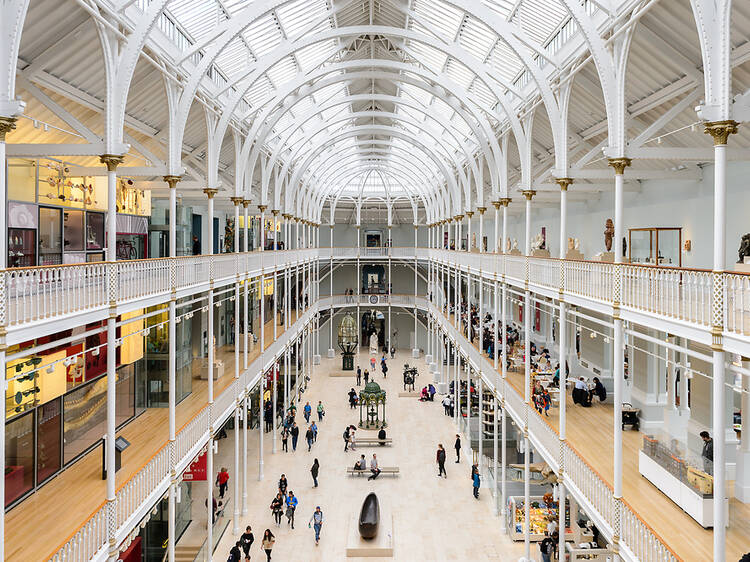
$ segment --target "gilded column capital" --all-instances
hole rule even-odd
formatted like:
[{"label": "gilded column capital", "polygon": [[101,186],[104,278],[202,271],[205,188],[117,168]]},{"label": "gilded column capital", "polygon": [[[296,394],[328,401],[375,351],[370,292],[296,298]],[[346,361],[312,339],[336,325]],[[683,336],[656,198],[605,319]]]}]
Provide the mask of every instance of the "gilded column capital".
[{"label": "gilded column capital", "polygon": [[233,206],[238,206],[242,204],[243,202],[243,198],[241,197],[230,197],[230,201],[235,205]]},{"label": "gilded column capital", "polygon": [[243,199],[242,202],[243,206],[245,209],[250,205],[251,201],[250,199]]},{"label": "gilded column capital", "polygon": [[173,175],[167,175],[163,176],[163,181],[165,181],[168,185],[170,189],[174,189],[179,181],[181,181],[181,176]]},{"label": "gilded column capital", "polygon": [[494,200],[496,201],[492,201],[492,205],[496,208],[494,209],[499,209],[501,205],[501,201],[499,200]]},{"label": "gilded column capital", "polygon": [[459,214],[454,217],[454,220],[459,221],[461,221],[464,217],[464,215],[463,214]]},{"label": "gilded column capital", "polygon": [[528,189],[530,190],[523,190],[522,193],[526,200],[531,201],[534,195],[536,195],[536,191],[534,190]]},{"label": "gilded column capital", "polygon": [[17,117],[0,117],[0,142],[5,142],[6,134],[15,129],[16,127]]},{"label": "gilded column capital", "polygon": [[213,199],[218,192],[218,189],[214,188],[206,188],[202,191],[207,195],[208,199]]},{"label": "gilded column capital", "polygon": [[608,158],[608,165],[614,168],[616,175],[623,175],[625,168],[631,165],[632,161],[630,158],[624,157],[617,158]]},{"label": "gilded column capital", "polygon": [[478,207],[477,210],[481,216],[482,215],[483,215],[486,210],[487,210],[486,207]]},{"label": "gilded column capital", "polygon": [[573,184],[574,182],[573,178],[569,178],[565,177],[567,178],[556,178],[555,181],[559,186],[562,192],[563,191],[567,191],[569,185]]},{"label": "gilded column capital", "polygon": [[508,197],[504,197],[499,200],[500,205],[504,207],[506,207],[511,203],[512,199],[513,198]]},{"label": "gilded column capital", "polygon": [[286,219],[284,220],[289,220],[291,217],[291,215],[287,213],[282,213],[282,218]]},{"label": "gilded column capital", "polygon": [[277,217],[279,215],[280,211],[277,209],[272,209],[271,212],[274,217]]},{"label": "gilded column capital", "polygon": [[100,162],[106,165],[108,172],[115,172],[118,166],[123,162],[124,158],[122,155],[104,154],[100,156]]},{"label": "gilded column capital", "polygon": [[261,213],[264,213],[267,208],[267,205],[266,205],[260,204],[262,205],[258,205],[258,208]]},{"label": "gilded column capital", "polygon": [[474,213],[473,211],[468,211],[467,210],[466,215],[470,220],[473,217]]},{"label": "gilded column capital", "polygon": [[727,145],[729,134],[736,134],[738,131],[738,123],[733,120],[722,120],[724,121],[706,122],[704,125],[704,134],[710,134],[713,138],[715,146]]}]

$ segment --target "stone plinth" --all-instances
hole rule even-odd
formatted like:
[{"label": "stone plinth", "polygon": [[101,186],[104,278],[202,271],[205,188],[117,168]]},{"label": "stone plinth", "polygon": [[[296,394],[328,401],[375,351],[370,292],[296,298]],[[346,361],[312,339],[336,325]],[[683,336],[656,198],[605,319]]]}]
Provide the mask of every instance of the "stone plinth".
[{"label": "stone plinth", "polygon": [[352,505],[357,505],[356,513],[350,517],[346,552],[346,557],[393,557],[394,546],[393,535],[394,526],[393,523],[393,515],[390,506],[379,497],[380,501],[380,520],[377,537],[369,540],[365,540],[360,536],[358,527],[359,511],[362,501]]}]

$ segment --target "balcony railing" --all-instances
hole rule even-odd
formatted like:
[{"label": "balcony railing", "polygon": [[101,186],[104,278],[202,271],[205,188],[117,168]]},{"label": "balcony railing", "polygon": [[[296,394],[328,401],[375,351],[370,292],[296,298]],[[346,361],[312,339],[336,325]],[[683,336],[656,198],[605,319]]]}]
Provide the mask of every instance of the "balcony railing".
[{"label": "balcony railing", "polygon": [[[229,283],[238,275],[257,275],[307,260],[353,259],[360,258],[431,259],[493,278],[504,278],[510,285],[548,290],[605,305],[618,305],[624,309],[657,316],[705,330],[721,321],[726,332],[741,339],[750,338],[750,276],[738,273],[714,273],[704,270],[557,259],[408,247],[375,248],[335,247],[331,248],[257,252],[140,260],[12,269],[2,271],[1,288],[5,295],[0,301],[0,324],[12,333],[14,329],[37,325],[44,321],[105,309],[113,303],[120,304],[167,294],[173,289],[179,291],[204,290],[210,279],[219,284]],[[712,318],[712,299],[721,299],[721,318]]]}]

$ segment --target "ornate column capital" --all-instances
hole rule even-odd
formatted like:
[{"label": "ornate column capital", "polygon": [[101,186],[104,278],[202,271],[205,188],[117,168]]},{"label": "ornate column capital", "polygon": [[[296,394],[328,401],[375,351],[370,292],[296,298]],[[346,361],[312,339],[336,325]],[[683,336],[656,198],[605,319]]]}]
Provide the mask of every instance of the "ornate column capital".
[{"label": "ornate column capital", "polygon": [[206,188],[202,191],[207,195],[208,199],[213,199],[218,192],[218,189],[212,188]]},{"label": "ornate column capital", "polygon": [[631,165],[632,161],[630,158],[624,157],[618,158],[609,158],[608,161],[609,166],[613,167],[616,175],[623,175],[625,168]]},{"label": "ornate column capital", "polygon": [[291,217],[291,215],[287,213],[282,213],[282,218],[286,219],[284,220],[289,220]]},{"label": "ornate column capital", "polygon": [[527,190],[523,190],[522,193],[526,200],[531,201],[534,195],[536,195],[536,191],[534,190],[529,189]]},{"label": "ornate column capital", "polygon": [[6,134],[15,129],[16,127],[17,117],[0,117],[0,142],[5,142]]},{"label": "ornate column capital", "polygon": [[164,181],[168,184],[170,189],[174,189],[179,181],[181,181],[181,176],[171,175],[167,175],[163,176],[163,181]]},{"label": "ornate column capital", "polygon": [[300,222],[300,218],[298,217],[292,217],[295,223],[299,223]]},{"label": "ornate column capital", "polygon": [[467,210],[466,215],[470,220],[474,214],[474,212],[472,211],[468,211]]},{"label": "ornate column capital", "polygon": [[560,187],[561,191],[567,191],[569,185],[573,184],[574,182],[573,178],[569,178],[565,177],[567,178],[556,178],[555,181]]},{"label": "ornate column capital", "polygon": [[500,205],[504,207],[506,207],[511,203],[512,199],[513,198],[508,197],[504,197],[499,200]]},{"label": "ornate column capital", "polygon": [[492,205],[496,208],[494,209],[499,209],[499,208],[501,205],[501,201],[499,200],[494,200],[496,201],[492,201]]},{"label": "ornate column capital", "polygon": [[461,221],[464,217],[464,215],[463,214],[459,214],[454,217],[454,220],[459,221]]},{"label": "ornate column capital", "polygon": [[243,203],[243,198],[241,197],[230,197],[230,201],[235,205],[233,206],[238,206]]},{"label": "ornate column capital", "polygon": [[725,121],[706,122],[704,125],[704,134],[710,134],[713,138],[715,146],[719,146],[726,145],[730,134],[736,134],[738,131],[738,123],[733,120],[723,120]]},{"label": "ornate column capital", "polygon": [[277,209],[272,209],[271,212],[274,217],[277,217],[279,215],[280,211]]},{"label": "ornate column capital", "polygon": [[261,213],[264,213],[267,208],[267,205],[266,205],[260,204],[262,205],[258,205],[258,208]]},{"label": "ornate column capital", "polygon": [[124,157],[121,155],[104,154],[100,156],[100,162],[106,165],[108,172],[115,172],[119,164],[123,163]]},{"label": "ornate column capital", "polygon": [[486,210],[487,210],[486,207],[478,207],[477,210],[479,212],[480,216],[483,215]]},{"label": "ornate column capital", "polygon": [[246,209],[249,205],[251,202],[251,200],[249,199],[243,199],[242,202],[244,208]]}]

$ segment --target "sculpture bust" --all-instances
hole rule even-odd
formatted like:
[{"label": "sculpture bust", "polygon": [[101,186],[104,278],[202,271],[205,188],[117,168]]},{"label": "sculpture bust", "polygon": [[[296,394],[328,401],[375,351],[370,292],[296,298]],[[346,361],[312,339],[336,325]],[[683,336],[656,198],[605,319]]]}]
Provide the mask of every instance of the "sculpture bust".
[{"label": "sculpture bust", "polygon": [[514,238],[512,242],[512,250],[515,251],[519,251],[518,244],[518,240]]},{"label": "sculpture bust", "polygon": [[750,232],[741,237],[741,241],[740,246],[738,252],[738,259],[737,263],[744,263],[744,259],[746,256],[750,256]]},{"label": "sculpture bust", "polygon": [[610,252],[612,248],[612,243],[615,232],[614,225],[612,219],[608,218],[606,221],[604,234],[605,240],[605,247],[607,252]]}]

